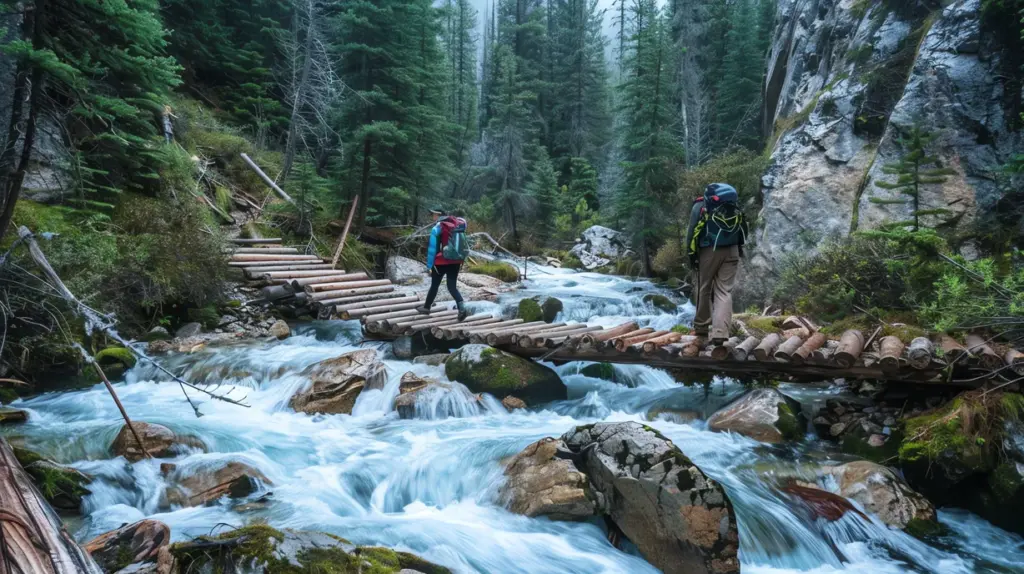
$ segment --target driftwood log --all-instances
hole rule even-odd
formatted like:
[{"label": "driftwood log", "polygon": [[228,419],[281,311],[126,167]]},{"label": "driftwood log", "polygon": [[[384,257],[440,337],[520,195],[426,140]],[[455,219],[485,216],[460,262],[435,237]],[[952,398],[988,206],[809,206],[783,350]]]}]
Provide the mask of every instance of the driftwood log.
[{"label": "driftwood log", "polygon": [[102,570],[86,552],[76,544],[53,509],[46,501],[18,462],[11,447],[4,438],[0,437],[0,532],[0,541],[6,551],[0,554],[0,572],[18,574],[102,574]]}]

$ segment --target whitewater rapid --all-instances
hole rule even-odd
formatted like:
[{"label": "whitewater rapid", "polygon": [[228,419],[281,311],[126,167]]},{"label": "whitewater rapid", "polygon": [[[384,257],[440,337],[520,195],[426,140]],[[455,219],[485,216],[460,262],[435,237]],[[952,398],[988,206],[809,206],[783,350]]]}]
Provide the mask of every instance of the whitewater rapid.
[{"label": "whitewater rapid", "polygon": [[[146,516],[168,524],[176,541],[263,519],[274,526],[329,531],[359,544],[382,545],[410,551],[462,573],[637,573],[658,572],[635,552],[617,550],[608,541],[601,521],[574,523],[527,518],[509,513],[496,502],[503,479],[502,461],[540,438],[561,435],[575,426],[600,421],[645,421],[673,440],[702,470],[725,485],[739,520],[743,572],[780,573],[1024,572],[1024,538],[1005,532],[968,513],[951,509],[939,511],[950,535],[928,544],[850,512],[835,524],[812,520],[761,477],[767,472],[796,470],[802,463],[835,457],[811,437],[798,444],[769,447],[739,436],[709,432],[701,420],[681,424],[663,419],[647,422],[646,413],[654,407],[697,412],[702,418],[744,392],[741,384],[717,379],[711,386],[683,386],[665,372],[638,365],[616,366],[621,384],[579,375],[580,363],[556,367],[569,391],[569,399],[528,411],[506,412],[495,399],[478,402],[470,393],[451,393],[417,406],[418,419],[400,420],[392,408],[401,375],[407,372],[445,381],[443,368],[396,360],[383,345],[390,380],[384,390],[363,392],[352,415],[307,415],[290,411],[287,399],[309,382],[299,374],[308,365],[355,349],[362,339],[356,322],[320,322],[297,326],[292,337],[280,342],[253,341],[167,357],[161,364],[185,378],[214,378],[251,406],[243,408],[190,393],[203,415],[197,419],[179,389],[151,366],[139,365],[116,388],[132,419],[161,424],[202,439],[210,451],[185,453],[172,460],[181,472],[226,460],[240,460],[257,468],[273,483],[264,504],[242,506],[226,500],[212,506],[171,510],[160,507],[166,484],[157,459],[131,463],[110,456],[109,448],[123,421],[103,387],[44,395],[15,403],[30,413],[29,422],[1,432],[24,441],[27,446],[97,477],[84,503],[84,517],[70,524],[81,541]],[[519,298],[544,293],[564,300],[563,318],[609,326],[637,316],[655,328],[667,328],[692,317],[692,306],[681,306],[678,314],[662,313],[643,301],[643,295],[658,291],[651,283],[549,269],[533,276],[524,289],[494,304],[476,303],[476,311],[511,309]],[[809,406],[839,392],[823,384],[816,388],[781,387]]]}]

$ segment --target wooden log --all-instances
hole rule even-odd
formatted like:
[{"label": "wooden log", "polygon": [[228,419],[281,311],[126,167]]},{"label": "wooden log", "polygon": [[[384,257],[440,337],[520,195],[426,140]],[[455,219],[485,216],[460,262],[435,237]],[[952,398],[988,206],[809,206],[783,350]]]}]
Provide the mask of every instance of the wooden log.
[{"label": "wooden log", "polygon": [[931,340],[926,337],[918,337],[913,339],[908,349],[908,362],[913,369],[924,370],[931,365],[934,354],[934,346]]},{"label": "wooden log", "polygon": [[636,329],[615,337],[606,339],[603,342],[603,346],[609,348],[617,348],[616,342],[619,340],[623,340],[647,334],[654,332],[654,329],[650,328],[644,328],[640,329]]},{"label": "wooden log", "polygon": [[466,329],[457,329],[454,334],[455,338],[466,338],[475,332],[483,330],[482,331],[486,332],[492,329],[501,328],[505,328],[523,324],[525,321],[521,319],[512,319],[508,320],[503,320],[496,323],[481,326],[477,325],[471,326]]},{"label": "wooden log", "polygon": [[294,205],[295,205],[295,200],[291,197],[260,169],[258,165],[245,153],[241,153],[240,155],[244,161],[248,164],[250,168],[256,172],[263,181],[277,193],[277,195]]},{"label": "wooden log", "polygon": [[264,273],[270,272],[291,271],[317,271],[331,268],[329,264],[317,263],[309,263],[311,264],[285,265],[278,265],[254,267],[244,267],[243,270],[247,277],[253,279],[258,279]]},{"label": "wooden log", "polygon": [[803,339],[798,335],[793,335],[780,345],[773,355],[774,359],[778,362],[790,362],[793,355],[800,347],[803,343]]},{"label": "wooden log", "polygon": [[949,364],[957,363],[961,363],[969,354],[966,348],[953,338],[947,335],[941,335],[939,345],[943,352],[944,357]]},{"label": "wooden log", "polygon": [[379,280],[354,280],[332,281],[324,283],[314,283],[303,286],[303,290],[316,296],[340,290],[368,287],[374,287],[388,285],[393,285],[391,281],[386,279]]},{"label": "wooden log", "polygon": [[369,277],[365,272],[351,273],[346,273],[341,270],[336,270],[334,275],[330,275],[325,277],[318,277],[298,278],[291,281],[292,285],[298,290],[303,290],[307,286],[326,282],[351,281],[369,279]]},{"label": "wooden log", "polygon": [[258,267],[279,266],[309,265],[314,264],[322,264],[324,260],[314,257],[307,257],[309,258],[298,260],[272,260],[250,261],[228,261],[228,267],[244,268],[243,269]]},{"label": "wooden log", "polygon": [[339,300],[352,296],[361,295],[386,293],[394,291],[394,285],[383,285],[379,286],[339,290],[314,294],[307,294],[311,300],[322,305],[333,305]]},{"label": "wooden log", "polygon": [[[476,327],[499,323],[501,319],[493,316],[486,319],[475,321],[467,321],[458,326],[461,328],[467,328]],[[436,328],[431,330],[432,335],[436,338],[441,339],[448,339],[449,337],[447,329]]]},{"label": "wooden log", "polygon": [[414,295],[404,295],[398,292],[387,293],[363,295],[346,298],[336,303],[336,313],[340,314],[351,310],[375,308],[373,307],[386,308],[390,305],[415,302],[420,299]]},{"label": "wooden log", "polygon": [[401,333],[405,331],[409,327],[422,324],[428,324],[434,322],[438,319],[447,319],[457,317],[457,311],[453,310],[421,317],[414,316],[410,317],[391,319],[383,321],[384,327],[392,332]]},{"label": "wooden log", "polygon": [[65,528],[60,518],[44,498],[27,473],[18,462],[12,449],[5,438],[0,437],[0,527],[2,531],[3,551],[0,555],[0,571],[18,574],[102,574],[101,570],[94,560],[77,544]]},{"label": "wooden log", "polygon": [[236,262],[286,261],[298,261],[314,259],[314,256],[302,254],[236,254],[231,256],[231,261]]},{"label": "wooden log", "polygon": [[[349,313],[349,315],[355,315],[362,314],[361,321],[365,323],[375,322],[402,316],[410,316],[417,313],[415,307],[419,305],[418,303],[411,303],[398,306],[386,312],[382,312],[378,311],[374,314],[372,309],[368,310],[356,310]],[[439,308],[436,304],[430,311],[437,311]]]},{"label": "wooden log", "polygon": [[429,324],[422,324],[410,326],[407,330],[407,333],[414,334],[423,331],[429,331],[437,327],[441,327],[461,323],[459,322],[456,315],[454,318],[440,319]]},{"label": "wooden log", "polygon": [[828,339],[823,333],[816,332],[807,339],[793,354],[790,359],[790,362],[796,365],[802,365],[810,359],[812,353],[822,347]]},{"label": "wooden log", "polygon": [[657,358],[664,360],[669,360],[679,355],[684,345],[678,342],[663,345],[657,348],[653,354]]},{"label": "wooden log", "polygon": [[771,333],[766,336],[758,345],[754,350],[754,355],[757,361],[766,362],[771,361],[777,348],[782,341],[781,335],[775,333]]},{"label": "wooden log", "polygon": [[284,279],[290,282],[302,279],[315,279],[305,285],[313,284],[330,280],[330,277],[347,274],[342,271],[328,269],[324,270],[298,271],[267,272],[263,274],[261,278],[266,279]]},{"label": "wooden log", "polygon": [[359,197],[358,196],[354,196],[344,228],[337,247],[335,250],[331,263],[332,267],[336,266],[344,247],[353,219],[353,217],[356,211]]},{"label": "wooden log", "polygon": [[[374,315],[385,315],[392,312],[402,312],[415,309],[423,303],[416,300],[400,304],[396,303],[387,305],[352,309],[345,311],[341,318],[347,320],[361,319],[364,323]],[[350,298],[339,299],[321,302],[321,305],[334,305],[336,301],[340,301],[349,300]]]},{"label": "wooden log", "polygon": [[995,370],[1002,368],[1005,364],[1002,358],[997,355],[987,343],[985,339],[978,335],[974,334],[969,334],[966,338],[966,345],[969,352],[976,357],[981,366],[986,369]]},{"label": "wooden log", "polygon": [[639,329],[637,322],[628,322],[612,328],[597,332],[585,334],[581,339],[581,345],[586,346],[594,346],[598,343],[607,341],[613,338],[622,336]]},{"label": "wooden log", "polygon": [[267,301],[274,301],[294,296],[294,290],[292,290],[290,286],[284,285],[280,285],[276,286],[270,286],[262,288],[260,292],[262,298]]},{"label": "wooden log", "polygon": [[[526,323],[508,330],[499,330],[476,334],[475,333],[474,338],[482,338],[482,342],[492,346],[503,345],[518,342],[518,336],[524,334],[544,330],[548,325],[547,323],[535,324]],[[552,324],[549,326],[566,326],[565,322],[564,323]]]},{"label": "wooden log", "polygon": [[644,353],[649,354],[657,352],[662,346],[678,342],[683,337],[683,333],[671,332],[660,337],[654,338],[643,342],[642,349]]},{"label": "wooden log", "polygon": [[520,347],[527,348],[538,346],[538,341],[552,336],[557,336],[567,332],[586,327],[587,325],[580,323],[561,326],[553,329],[546,329],[520,334],[517,339],[513,339]]},{"label": "wooden log", "polygon": [[282,238],[233,238],[228,241],[235,244],[244,245],[275,244],[278,244],[282,242]]},{"label": "wooden log", "polygon": [[535,347],[540,348],[552,348],[565,343],[573,338],[577,338],[586,333],[603,330],[603,327],[597,326],[587,326],[583,325],[578,329],[571,331],[559,333],[552,335],[542,336],[535,340]]},{"label": "wooden log", "polygon": [[738,361],[746,361],[750,355],[761,341],[757,337],[749,336],[741,343],[734,348],[732,354],[734,359]]},{"label": "wooden log", "polygon": [[738,337],[732,337],[720,345],[714,347],[711,352],[711,357],[716,360],[724,360],[730,357],[733,351],[743,340]]},{"label": "wooden log", "polygon": [[236,254],[300,254],[299,249],[288,247],[260,247],[256,248],[238,248],[234,249],[229,253]]},{"label": "wooden log", "polygon": [[844,368],[850,368],[855,364],[865,348],[865,340],[862,332],[858,330],[847,330],[841,335],[838,348],[833,355],[833,359],[837,366]]},{"label": "wooden log", "polygon": [[681,342],[683,346],[679,353],[681,357],[692,358],[699,356],[703,342],[703,338],[699,336],[692,336],[685,337]]},{"label": "wooden log", "polygon": [[1015,349],[1009,349],[1004,356],[1004,361],[1014,373],[1020,376],[1024,376],[1024,353],[1021,352]]},{"label": "wooden log", "polygon": [[649,333],[614,339],[614,348],[619,352],[625,352],[632,346],[646,341],[651,340],[670,333],[670,331],[654,331],[652,328]]},{"label": "wooden log", "polygon": [[813,351],[811,358],[811,363],[822,366],[827,366],[831,364],[837,348],[827,347],[823,347]]},{"label": "wooden log", "polygon": [[905,347],[904,343],[897,337],[893,336],[885,336],[879,342],[879,364],[882,369],[886,371],[894,371],[899,369],[901,360]]}]

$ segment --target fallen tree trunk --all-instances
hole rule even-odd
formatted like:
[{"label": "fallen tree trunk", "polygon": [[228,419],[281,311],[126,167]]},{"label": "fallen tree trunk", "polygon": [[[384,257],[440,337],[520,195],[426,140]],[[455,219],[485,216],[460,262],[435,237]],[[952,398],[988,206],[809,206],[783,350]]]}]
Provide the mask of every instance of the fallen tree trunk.
[{"label": "fallen tree trunk", "polygon": [[273,189],[278,196],[292,204],[295,205],[296,201],[282,189],[270,178],[262,170],[247,154],[241,153],[240,155],[244,161],[248,164],[267,185]]},{"label": "fallen tree trunk", "polygon": [[998,356],[981,336],[975,334],[971,334],[966,337],[967,350],[975,356],[982,367],[986,369],[995,370],[1002,368],[1004,365],[1003,359]]},{"label": "fallen tree trunk", "polygon": [[912,341],[908,350],[908,361],[911,367],[920,370],[928,368],[931,364],[934,353],[934,345],[927,337],[917,337]]},{"label": "fallen tree trunk", "polygon": [[865,343],[864,337],[861,331],[857,330],[847,330],[841,335],[838,348],[834,354],[833,358],[836,364],[842,368],[851,368],[857,361],[864,349]]},{"label": "fallen tree trunk", "polygon": [[892,336],[886,336],[881,339],[879,343],[879,364],[882,369],[888,371],[898,370],[905,346],[903,342],[898,337]]},{"label": "fallen tree trunk", "polygon": [[613,338],[618,337],[637,330],[639,326],[634,322],[629,322],[619,326],[596,333],[585,334],[581,339],[581,346],[594,346],[598,343],[606,341]]},{"label": "fallen tree trunk", "polygon": [[4,552],[0,553],[0,572],[22,574],[102,574],[102,570],[86,552],[76,544],[53,509],[46,501],[18,462],[11,447],[4,438],[0,437],[0,541]]}]

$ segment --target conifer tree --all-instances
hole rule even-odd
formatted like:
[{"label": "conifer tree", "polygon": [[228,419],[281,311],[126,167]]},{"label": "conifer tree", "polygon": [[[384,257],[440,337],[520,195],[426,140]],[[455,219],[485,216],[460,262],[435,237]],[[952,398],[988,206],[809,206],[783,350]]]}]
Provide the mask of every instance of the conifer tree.
[{"label": "conifer tree", "polygon": [[718,140],[723,149],[733,145],[755,148],[760,144],[760,135],[754,124],[759,111],[762,71],[764,58],[758,41],[756,16],[751,0],[737,0],[732,7],[731,26],[726,36],[725,52],[716,99],[717,105]]},{"label": "conifer tree", "polygon": [[[915,125],[907,136],[899,139],[906,152],[899,161],[883,166],[883,173],[898,176],[895,182],[876,181],[875,185],[883,189],[894,190],[908,197],[907,199],[887,199],[871,197],[870,202],[878,204],[891,204],[910,205],[911,209],[910,215],[911,219],[887,224],[887,228],[900,228],[910,226],[916,233],[921,227],[921,218],[927,216],[949,215],[950,211],[944,208],[922,209],[920,203],[921,187],[925,185],[940,184],[947,181],[947,175],[955,174],[953,170],[941,167],[938,158],[927,154],[927,148],[934,139],[933,135],[922,130],[919,125]],[[940,167],[927,167],[935,165]]]},{"label": "conifer tree", "polygon": [[532,161],[528,194],[531,200],[534,213],[531,226],[535,238],[541,245],[551,237],[555,222],[555,217],[560,211],[558,201],[558,188],[557,173],[545,149],[541,146],[537,146],[537,157]]},{"label": "conifer tree", "polygon": [[639,0],[630,8],[630,17],[634,27],[626,70],[627,75],[620,89],[621,97],[619,108],[624,117],[625,131],[623,136],[624,172],[617,199],[617,209],[620,220],[627,221],[640,256],[645,274],[650,275],[652,254],[664,217],[675,191],[673,171],[683,156],[674,135],[677,119],[672,80],[672,46],[667,22],[653,0]]},{"label": "conifer tree", "polygon": [[443,10],[444,29],[443,38],[445,43],[447,75],[446,87],[448,102],[448,115],[450,122],[457,126],[453,136],[454,161],[457,168],[463,168],[469,144],[475,137],[478,130],[477,89],[476,75],[477,71],[477,37],[476,32],[477,12],[468,0],[446,0]]}]

